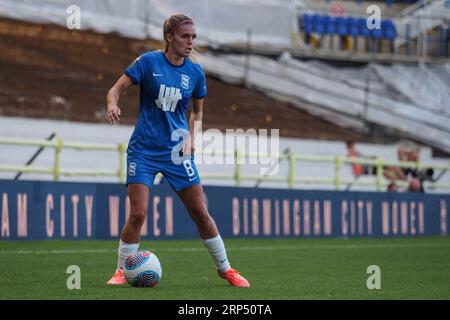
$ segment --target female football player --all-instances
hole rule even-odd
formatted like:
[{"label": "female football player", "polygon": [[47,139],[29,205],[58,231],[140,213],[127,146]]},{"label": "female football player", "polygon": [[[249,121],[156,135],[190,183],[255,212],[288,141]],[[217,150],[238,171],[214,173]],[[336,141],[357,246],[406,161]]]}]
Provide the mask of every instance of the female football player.
[{"label": "female football player", "polygon": [[[118,260],[116,272],[107,283],[114,285],[126,283],[122,267],[127,257],[139,249],[141,228],[146,218],[151,189],[156,174],[160,172],[179,196],[197,227],[203,243],[214,259],[219,276],[235,287],[250,287],[249,282],[237,271],[230,267],[223,241],[219,233],[215,222],[208,212],[200,179],[194,160],[194,121],[202,121],[202,113],[206,91],[206,81],[204,72],[201,66],[190,58],[193,52],[196,35],[196,26],[190,18],[181,14],[170,16],[164,23],[163,31],[165,50],[144,53],[129,66],[107,94],[107,107],[106,120],[112,124],[120,120],[121,111],[118,105],[121,94],[133,84],[140,86],[140,108],[136,126],[130,139],[127,151],[127,179],[126,184],[130,202],[130,215],[122,230],[118,251]],[[188,127],[186,112],[191,97],[194,101]],[[184,138],[179,144],[179,136]]]}]

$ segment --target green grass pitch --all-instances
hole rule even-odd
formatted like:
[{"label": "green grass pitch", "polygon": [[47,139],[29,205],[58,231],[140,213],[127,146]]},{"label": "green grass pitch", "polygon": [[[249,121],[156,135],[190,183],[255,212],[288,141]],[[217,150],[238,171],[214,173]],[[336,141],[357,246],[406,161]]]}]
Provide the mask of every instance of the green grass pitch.
[{"label": "green grass pitch", "polygon": [[[141,249],[148,249],[156,253],[162,262],[163,273],[162,282],[153,288],[133,288],[127,284],[122,286],[107,286],[105,283],[113,273],[116,262],[117,241],[0,241],[0,299],[130,299],[173,300],[196,299],[208,300],[231,299],[281,299],[285,300],[316,299],[450,299],[450,237],[360,239],[225,239],[229,258],[233,266],[249,279],[252,288],[231,288],[226,281],[217,277],[212,259],[199,240],[187,240],[145,241],[141,243]],[[369,290],[365,284],[369,276],[366,268],[371,265],[379,265],[381,272],[381,289]],[[66,283],[70,274],[66,273],[68,265],[78,265],[81,270],[81,289],[68,290]]]}]

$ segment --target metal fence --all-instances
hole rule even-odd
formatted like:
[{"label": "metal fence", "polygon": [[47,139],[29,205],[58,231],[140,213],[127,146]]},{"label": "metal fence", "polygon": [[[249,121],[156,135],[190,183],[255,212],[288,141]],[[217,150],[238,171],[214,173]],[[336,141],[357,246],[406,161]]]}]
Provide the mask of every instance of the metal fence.
[{"label": "metal fence", "polygon": [[[450,163],[439,164],[422,162],[400,162],[388,161],[382,158],[372,159],[363,159],[351,158],[339,155],[332,156],[296,154],[287,149],[283,154],[277,157],[279,161],[286,161],[288,165],[288,175],[252,175],[243,173],[243,157],[254,158],[261,158],[261,155],[248,153],[244,154],[238,150],[233,153],[227,153],[215,152],[219,154],[234,157],[234,173],[230,174],[223,173],[207,174],[202,174],[202,180],[213,180],[234,181],[236,186],[240,186],[243,181],[254,181],[259,182],[266,181],[284,183],[291,189],[295,188],[300,184],[316,184],[333,186],[335,190],[342,190],[344,186],[368,186],[374,187],[378,191],[382,191],[390,181],[383,176],[384,168],[389,167],[411,168],[419,170],[428,169],[439,170],[443,172],[450,171]],[[53,180],[57,181],[62,176],[89,176],[93,177],[100,176],[117,177],[119,182],[125,182],[126,176],[125,154],[127,145],[123,143],[117,144],[107,144],[72,142],[67,141],[57,138],[51,141],[41,140],[0,137],[0,145],[27,146],[33,146],[54,149],[54,159],[52,167],[42,167],[26,165],[0,165],[0,172],[49,174],[53,176]],[[61,168],[60,161],[61,153],[65,149],[73,149],[81,151],[116,151],[119,159],[119,168],[106,170],[71,168]],[[299,162],[332,163],[334,167],[334,175],[328,178],[313,176],[299,176],[296,171],[296,165]],[[371,166],[375,168],[375,179],[368,181],[359,180],[357,176],[351,180],[342,176],[342,166],[347,165],[354,165],[356,164]],[[450,184],[438,183],[431,180],[425,181],[427,187],[443,190],[450,190]],[[407,186],[409,182],[403,181],[397,181],[398,186]],[[202,155],[197,151],[195,155]]]}]

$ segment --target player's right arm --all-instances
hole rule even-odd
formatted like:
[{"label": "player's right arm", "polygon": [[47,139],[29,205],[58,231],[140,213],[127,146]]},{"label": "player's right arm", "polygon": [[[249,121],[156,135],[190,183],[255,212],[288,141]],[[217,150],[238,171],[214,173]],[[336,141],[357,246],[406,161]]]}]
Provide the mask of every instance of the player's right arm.
[{"label": "player's right arm", "polygon": [[107,102],[107,106],[106,119],[108,123],[114,124],[115,122],[120,120],[121,111],[118,105],[119,100],[122,93],[128,89],[132,84],[133,86],[133,81],[128,76],[124,74],[117,81],[114,85],[108,92],[106,98]]}]

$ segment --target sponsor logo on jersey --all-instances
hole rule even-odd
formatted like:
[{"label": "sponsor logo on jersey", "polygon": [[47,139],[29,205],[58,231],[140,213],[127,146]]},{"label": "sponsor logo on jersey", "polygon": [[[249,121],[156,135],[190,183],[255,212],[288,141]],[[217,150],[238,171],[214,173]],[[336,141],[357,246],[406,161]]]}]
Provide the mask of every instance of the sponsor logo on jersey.
[{"label": "sponsor logo on jersey", "polygon": [[161,83],[158,98],[159,99],[155,100],[156,106],[164,111],[167,111],[174,112],[178,103],[182,98],[181,92],[179,88],[171,87],[167,87]]}]

